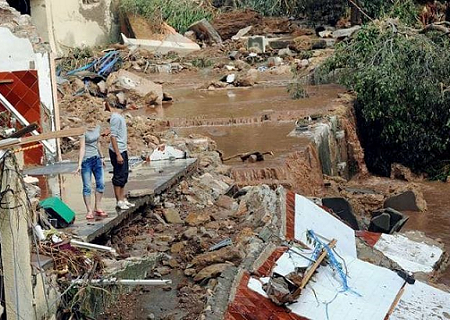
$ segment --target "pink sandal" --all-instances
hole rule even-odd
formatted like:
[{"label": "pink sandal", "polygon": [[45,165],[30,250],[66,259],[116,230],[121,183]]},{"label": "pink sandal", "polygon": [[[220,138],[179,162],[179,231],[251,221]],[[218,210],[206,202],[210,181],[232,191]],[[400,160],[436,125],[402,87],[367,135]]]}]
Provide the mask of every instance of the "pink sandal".
[{"label": "pink sandal", "polygon": [[88,220],[92,220],[96,218],[95,217],[92,212],[90,214],[89,212],[86,216],[87,221]]},{"label": "pink sandal", "polygon": [[101,210],[95,210],[95,214],[99,217],[105,218],[103,217],[108,217],[108,215],[105,211]]}]

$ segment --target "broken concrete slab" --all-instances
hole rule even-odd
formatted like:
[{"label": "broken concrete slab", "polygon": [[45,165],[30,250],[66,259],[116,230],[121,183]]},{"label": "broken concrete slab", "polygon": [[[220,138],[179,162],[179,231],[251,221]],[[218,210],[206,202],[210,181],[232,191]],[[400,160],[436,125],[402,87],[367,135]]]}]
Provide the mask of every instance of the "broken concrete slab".
[{"label": "broken concrete slab", "polygon": [[381,213],[372,219],[369,226],[369,231],[373,232],[384,233],[390,233],[391,227],[391,218],[389,214],[387,213]]},{"label": "broken concrete slab", "polygon": [[390,208],[385,208],[387,209],[378,210],[372,213],[373,217],[369,226],[369,231],[376,232],[387,233],[392,234],[400,231],[407,221],[408,221],[409,217],[402,213],[394,209]]},{"label": "broken concrete slab", "polygon": [[346,38],[351,36],[357,31],[361,29],[361,28],[362,27],[357,25],[350,28],[344,29],[339,29],[334,31],[332,35],[334,39],[341,39]]},{"label": "broken concrete slab", "polygon": [[[117,212],[115,208],[116,202],[111,184],[106,184],[105,194],[103,200],[103,208],[109,215],[108,217],[94,222],[85,219],[85,207],[83,202],[79,201],[79,197],[69,196],[78,190],[82,190],[81,179],[72,174],[76,169],[76,163],[61,163],[40,168],[34,168],[26,171],[27,174],[35,176],[47,175],[49,185],[55,185],[55,190],[60,190],[58,186],[60,173],[66,181],[66,186],[64,193],[60,196],[66,199],[69,207],[76,212],[77,216],[74,224],[63,230],[69,234],[75,234],[84,241],[92,241],[102,236],[117,226],[123,221],[136,214],[142,207],[153,203],[156,196],[169,189],[178,181],[183,177],[190,174],[196,167],[197,159],[184,159],[172,161],[160,161],[142,165],[132,170],[127,187],[136,194],[145,192],[146,193],[131,201],[137,205],[131,209]],[[108,161],[105,173],[105,180],[110,179],[112,175],[109,173],[110,165]],[[70,184],[71,188],[66,188]]]},{"label": "broken concrete slab", "polygon": [[204,41],[209,41],[207,42],[221,44],[222,40],[219,34],[211,24],[205,19],[203,19],[197,22],[196,22],[190,26],[189,26],[188,30],[193,30],[196,34],[197,39]]},{"label": "broken concrete slab", "polygon": [[427,210],[426,202],[421,195],[418,195],[416,190],[408,190],[396,195],[392,196],[385,200],[384,205],[385,209],[389,207],[399,211],[413,211],[422,212]]},{"label": "broken concrete slab", "polygon": [[417,238],[414,232],[408,232],[404,234],[396,234],[394,235],[382,234],[380,238],[375,245],[374,248],[382,252],[386,256],[400,265],[405,270],[413,273],[417,272],[432,273],[444,253],[442,249],[442,245],[430,244],[426,244],[426,238],[422,233],[422,237],[424,240],[411,240]]},{"label": "broken concrete slab", "polygon": [[155,53],[163,54],[167,54],[170,52],[174,52],[182,56],[192,53],[201,49],[199,45],[187,38],[183,37],[182,41],[178,41],[182,38],[173,39],[173,37],[169,37],[169,38],[161,41],[159,40],[133,39],[129,38],[122,34],[122,38],[125,45],[131,48],[141,48],[149,51]]},{"label": "broken concrete slab", "polygon": [[322,198],[322,204],[326,207],[332,209],[334,213],[351,226],[355,230],[359,230],[358,222],[350,204],[346,199],[342,198]]},{"label": "broken concrete slab", "polygon": [[447,302],[450,301],[450,293],[441,290],[421,282],[417,281],[414,285],[407,284],[404,292],[400,300],[389,319],[394,320],[400,320],[404,319],[413,320],[430,319],[428,320],[449,319],[450,317],[450,304]]},{"label": "broken concrete slab", "polygon": [[267,39],[268,45],[273,49],[278,50],[286,48],[294,44],[294,40],[290,38],[277,38],[275,39]]}]

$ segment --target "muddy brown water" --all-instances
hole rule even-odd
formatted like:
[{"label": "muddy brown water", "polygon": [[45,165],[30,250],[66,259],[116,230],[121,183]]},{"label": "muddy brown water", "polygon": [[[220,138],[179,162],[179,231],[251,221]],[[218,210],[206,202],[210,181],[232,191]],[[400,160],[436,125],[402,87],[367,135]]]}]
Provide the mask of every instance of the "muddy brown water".
[{"label": "muddy brown water", "polygon": [[134,112],[137,115],[155,115],[160,118],[169,119],[186,118],[195,119],[234,118],[258,116],[276,111],[279,112],[286,112],[300,110],[304,110],[307,114],[322,113],[327,112],[329,103],[344,91],[341,86],[333,85],[324,85],[322,86],[312,86],[307,89],[310,96],[306,99],[294,100],[289,95],[285,86],[271,87],[241,88],[226,90],[222,89],[213,91],[186,89],[177,89],[172,91],[175,101],[173,104],[155,108],[142,109]]},{"label": "muddy brown water", "polygon": [[[408,212],[410,218],[405,227],[408,230],[417,230],[425,232],[426,235],[432,238],[439,238],[445,245],[448,253],[450,250],[450,183],[434,182],[421,182],[420,185],[426,201],[427,201],[428,211],[424,213]],[[442,283],[450,286],[450,268],[447,268],[440,279]]]},{"label": "muddy brown water", "polygon": [[[266,152],[271,151],[274,153],[274,157],[266,155],[265,159],[270,160],[287,154],[295,150],[300,150],[311,142],[306,138],[288,137],[289,133],[293,130],[295,126],[293,122],[285,122],[283,123],[267,123],[251,125],[235,126],[222,126],[206,127],[184,128],[175,129],[180,135],[199,134],[207,136],[216,141],[218,147],[223,153],[224,157],[229,157],[241,153],[252,151]],[[230,162],[232,163],[241,160],[237,159]]]}]

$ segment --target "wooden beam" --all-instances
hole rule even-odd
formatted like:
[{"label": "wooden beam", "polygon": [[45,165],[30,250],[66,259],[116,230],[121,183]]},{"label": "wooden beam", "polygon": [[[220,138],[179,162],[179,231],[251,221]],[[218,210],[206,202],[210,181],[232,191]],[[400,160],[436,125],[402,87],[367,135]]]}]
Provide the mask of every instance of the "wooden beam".
[{"label": "wooden beam", "polygon": [[85,128],[72,128],[70,129],[63,130],[51,132],[41,134],[37,136],[33,136],[19,139],[19,141],[14,141],[8,144],[1,146],[2,149],[18,146],[35,142],[41,142],[45,140],[60,138],[68,137],[79,136],[85,133]]},{"label": "wooden beam", "polygon": [[[61,130],[60,107],[59,109],[58,97],[57,93],[58,89],[56,79],[56,72],[55,57],[54,53],[49,53],[50,67],[50,75],[52,88],[53,106],[53,117],[55,126],[55,130],[57,131]],[[56,141],[57,151],[56,149],[57,155],[57,159],[59,162],[62,161],[61,144],[59,138]]]},{"label": "wooden beam", "polygon": [[[27,126],[29,125],[29,123],[17,109],[0,93],[0,103],[10,112],[17,118],[22,125]],[[54,154],[56,151],[51,144],[50,144],[46,141],[42,141],[42,143],[49,152]],[[39,136],[40,134],[36,130],[31,132],[34,136]]]}]

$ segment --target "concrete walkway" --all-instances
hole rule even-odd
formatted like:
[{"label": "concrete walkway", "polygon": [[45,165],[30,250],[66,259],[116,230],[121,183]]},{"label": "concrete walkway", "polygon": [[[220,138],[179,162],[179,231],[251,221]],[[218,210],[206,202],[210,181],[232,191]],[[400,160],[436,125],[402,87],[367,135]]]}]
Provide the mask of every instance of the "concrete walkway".
[{"label": "concrete walkway", "polygon": [[73,174],[77,164],[71,163],[61,163],[44,167],[25,170],[24,173],[39,178],[41,191],[41,199],[53,196],[59,196],[70,208],[76,212],[75,224],[61,231],[74,234],[85,241],[90,242],[107,233],[116,226],[129,217],[153,202],[154,197],[165,192],[176,184],[184,177],[190,174],[196,166],[197,159],[182,159],[173,161],[161,161],[139,164],[131,168],[130,178],[126,188],[130,194],[130,201],[136,204],[136,207],[125,211],[118,211],[114,208],[116,203],[113,192],[111,182],[110,164],[105,171],[105,180],[106,188],[103,200],[103,209],[108,213],[109,217],[92,221],[85,220],[85,207],[82,199],[82,185],[81,178]]}]

